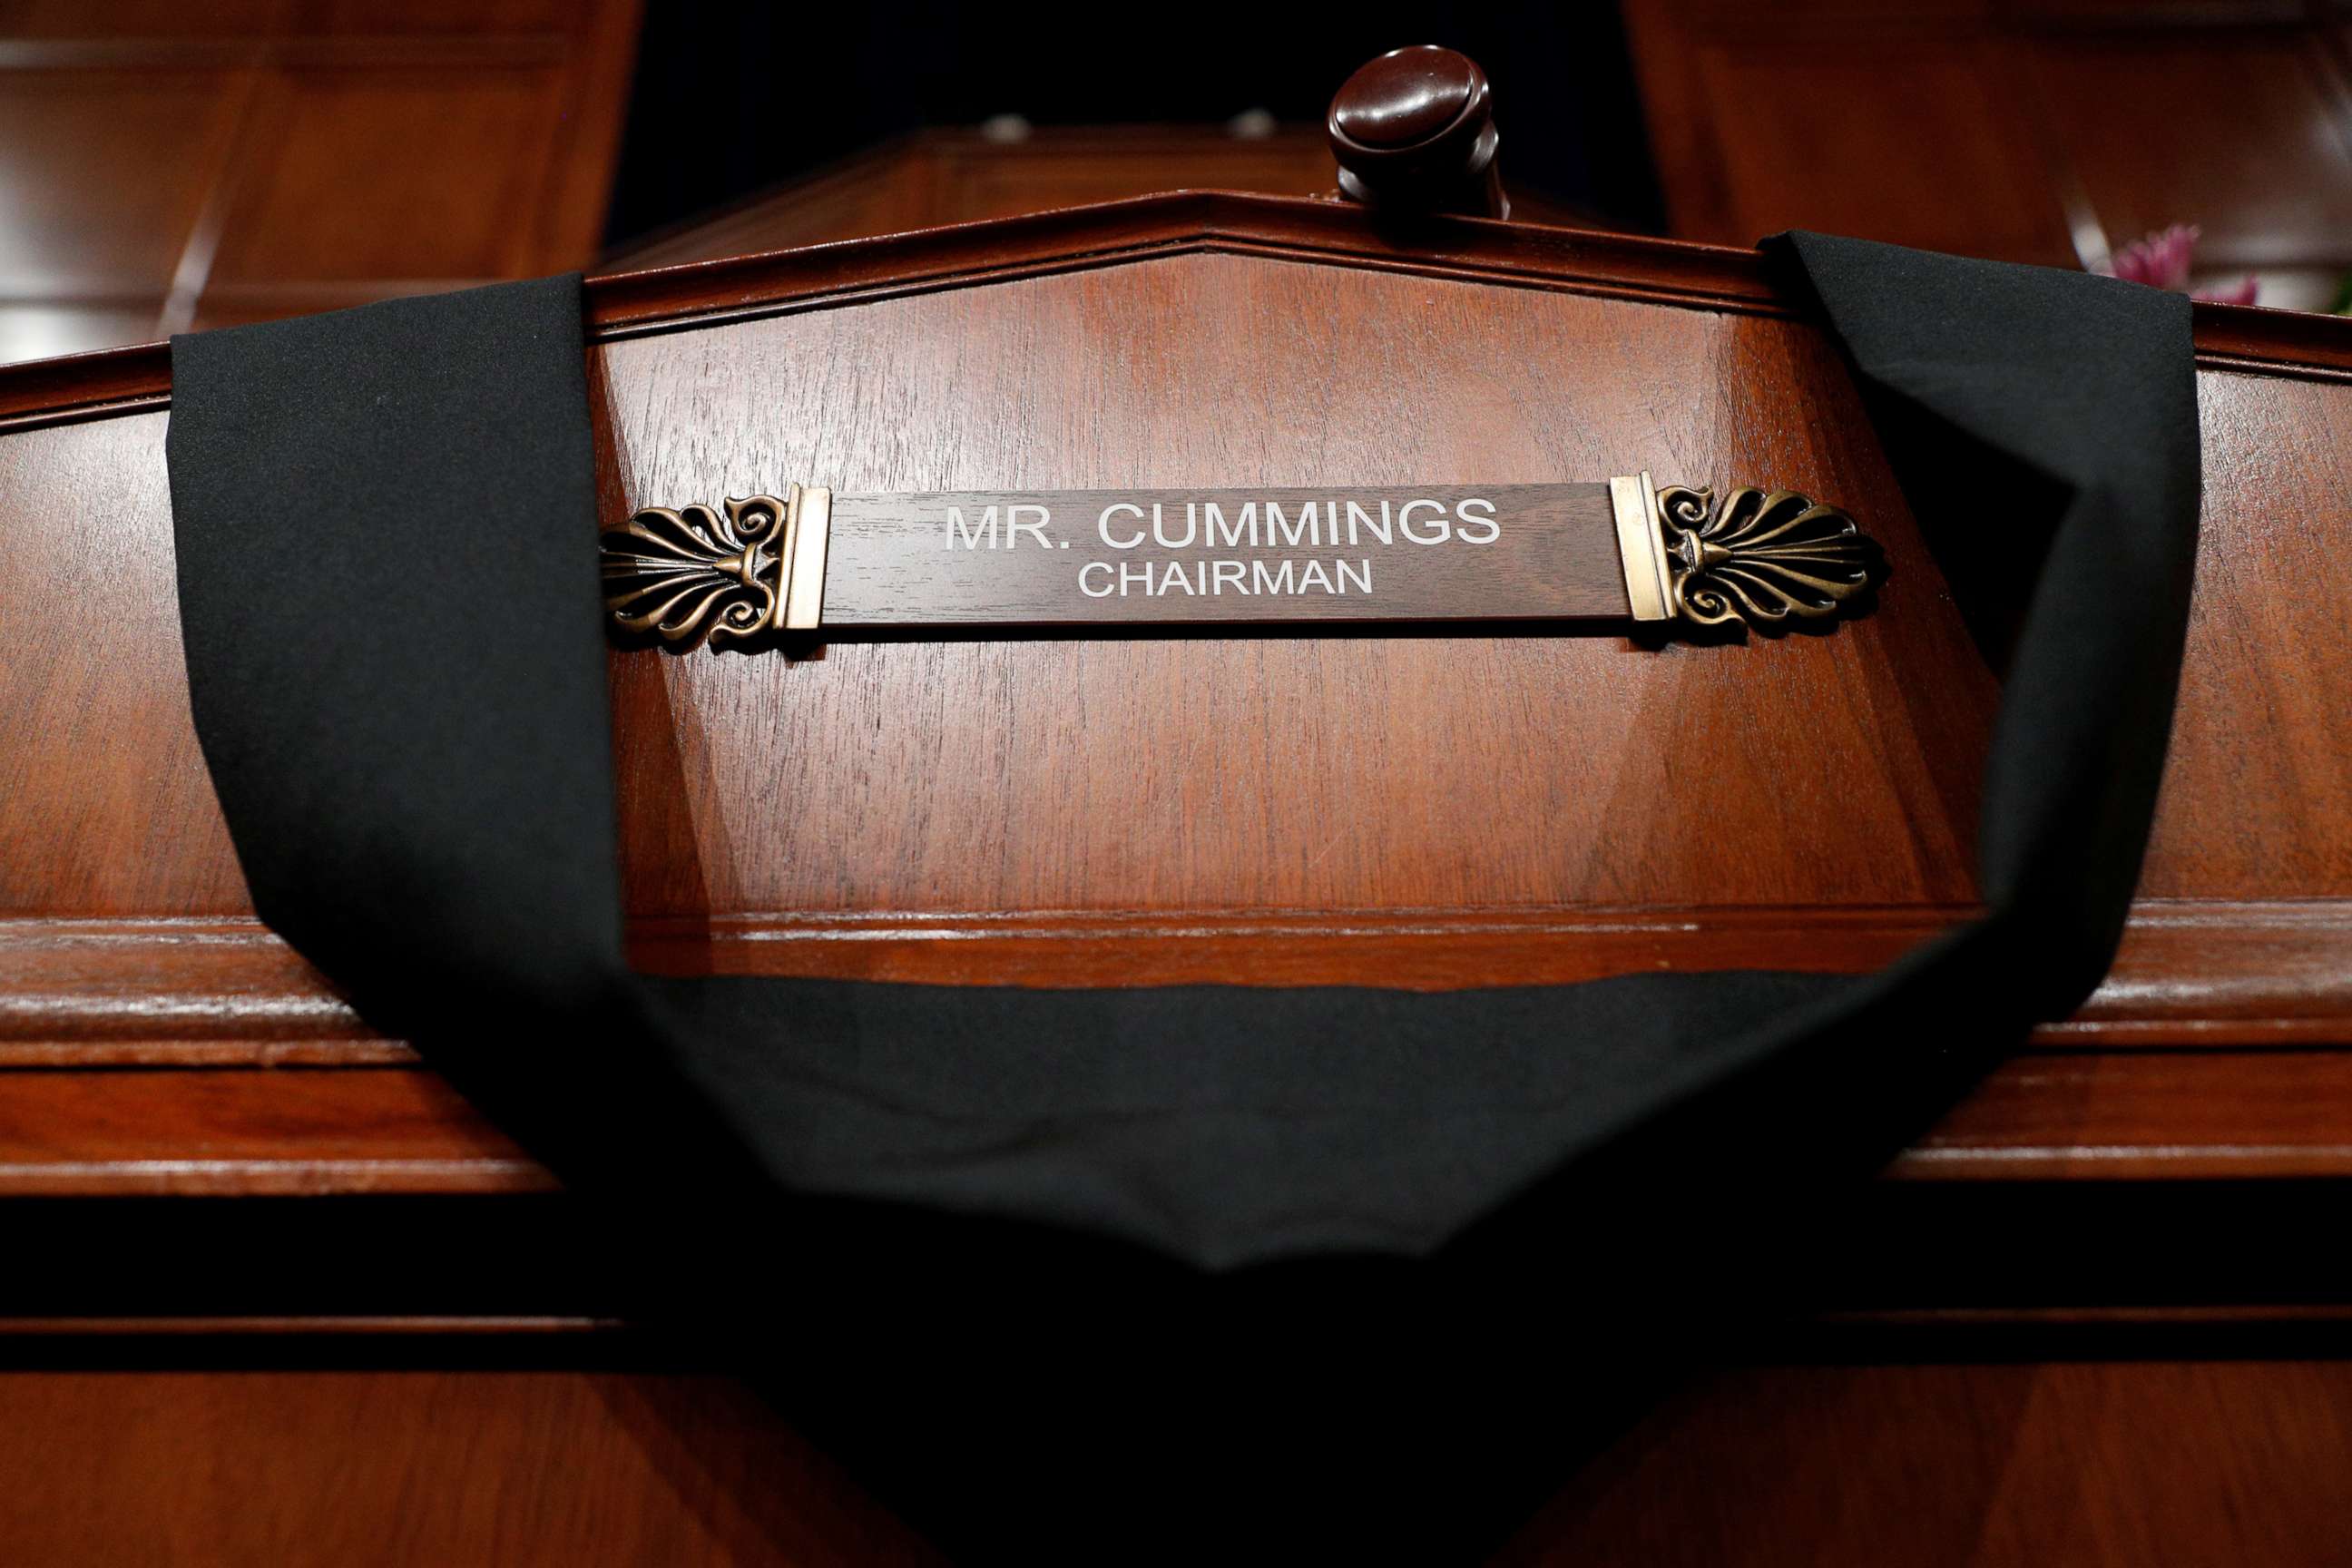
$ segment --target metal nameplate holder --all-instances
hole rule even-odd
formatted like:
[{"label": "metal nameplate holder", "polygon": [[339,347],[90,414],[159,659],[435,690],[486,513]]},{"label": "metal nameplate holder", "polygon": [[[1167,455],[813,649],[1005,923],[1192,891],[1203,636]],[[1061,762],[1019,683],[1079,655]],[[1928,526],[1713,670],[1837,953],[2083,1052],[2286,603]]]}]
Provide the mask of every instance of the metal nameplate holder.
[{"label": "metal nameplate holder", "polygon": [[849,497],[800,484],[711,505],[644,509],[601,536],[602,568],[612,628],[678,649],[872,633],[1136,626],[1526,621],[1762,626],[1834,618],[1874,582],[1879,552],[1844,511],[1785,489],[1655,487],[1646,471],[1601,483],[919,493]]}]

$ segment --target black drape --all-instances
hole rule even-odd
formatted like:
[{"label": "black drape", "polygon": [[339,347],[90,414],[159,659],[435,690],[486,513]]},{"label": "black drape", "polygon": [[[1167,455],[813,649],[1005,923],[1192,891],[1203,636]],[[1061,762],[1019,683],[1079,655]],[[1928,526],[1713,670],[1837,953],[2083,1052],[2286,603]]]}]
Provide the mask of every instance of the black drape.
[{"label": "black drape", "polygon": [[[2154,806],[2186,620],[2200,472],[2187,300],[2116,281],[1797,234],[1773,249],[1845,344],[1925,531],[2007,683],[1986,781],[1980,857],[1988,915],[1872,977],[1696,973],[1421,995],[1361,988],[1059,991],[633,975],[624,963],[578,279],[558,279],[174,340],[170,464],[190,687],[199,736],[261,917],[584,1192],[601,1198],[647,1275],[646,1310],[723,1321],[808,1422],[935,1527],[968,1545],[1073,1548],[1105,1516],[1154,1517],[1174,1543],[1265,1502],[1323,1542],[1346,1521],[1376,1542],[1464,1543],[1544,1480],[1641,1377],[1759,1295],[1757,1220],[1885,1158],[2038,1021],[2072,1010],[2112,957]],[[1507,1437],[1501,1413],[1549,1399],[1548,1440]]]}]

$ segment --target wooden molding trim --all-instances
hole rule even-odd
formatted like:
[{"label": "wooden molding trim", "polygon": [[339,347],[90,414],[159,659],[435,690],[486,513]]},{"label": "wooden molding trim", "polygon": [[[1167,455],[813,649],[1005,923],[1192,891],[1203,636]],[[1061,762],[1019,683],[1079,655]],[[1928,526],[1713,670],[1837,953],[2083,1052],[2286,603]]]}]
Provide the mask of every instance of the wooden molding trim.
[{"label": "wooden molding trim", "polygon": [[[902,294],[1197,252],[1244,254],[1746,313],[1790,316],[1801,308],[1776,289],[1760,252],[1605,232],[1469,218],[1439,218],[1401,231],[1342,202],[1223,192],[1180,192],[759,255],[591,278],[586,291],[593,339],[604,341]],[[169,346],[154,343],[0,367],[0,429],[168,406]],[[2199,303],[2195,317],[2199,364],[2211,370],[2352,380],[2352,319]]]},{"label": "wooden molding trim", "polygon": [[[1826,973],[1868,972],[1969,914],[1965,907],[1464,911],[775,915],[632,922],[632,959],[651,973],[807,975],[959,984],[1377,984],[1422,990],[1497,984],[1561,984],[1626,973],[1804,966]],[[0,1068],[357,1066],[413,1065],[408,1047],[371,1032],[317,972],[256,921],[223,920],[0,920]],[[2032,1045],[2044,1050],[2352,1046],[2352,900],[2243,902],[2145,901],[2136,907],[2118,961],[2103,985],[2074,1018],[2038,1029]]]},{"label": "wooden molding trim", "polygon": [[1759,252],[1601,231],[1458,217],[1432,218],[1403,227],[1382,224],[1351,203],[1217,191],[1185,191],[591,279],[590,314],[601,338],[636,335],[877,293],[898,293],[1204,250],[1262,254],[1316,262],[1776,314],[1792,308],[1772,287]]},{"label": "wooden molding trim", "polygon": [[[511,1194],[556,1191],[561,1184],[434,1074],[420,1068],[360,1069],[276,1068],[0,1072],[0,1198]],[[2352,1052],[2294,1050],[2022,1055],[1999,1066],[1962,1103],[1889,1166],[1885,1178],[1909,1183],[2352,1180]]]}]

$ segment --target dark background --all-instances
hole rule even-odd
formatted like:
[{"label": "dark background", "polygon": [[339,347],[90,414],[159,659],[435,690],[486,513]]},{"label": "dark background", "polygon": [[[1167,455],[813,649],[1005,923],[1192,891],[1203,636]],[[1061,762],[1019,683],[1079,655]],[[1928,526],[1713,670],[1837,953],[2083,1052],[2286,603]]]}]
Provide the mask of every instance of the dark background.
[{"label": "dark background", "polygon": [[692,0],[649,8],[606,237],[616,245],[828,163],[876,142],[921,126],[974,125],[998,114],[1018,114],[1037,126],[1137,122],[1220,123],[1249,110],[1267,110],[1280,122],[1320,123],[1336,87],[1368,58],[1408,44],[1440,43],[1481,62],[1494,83],[1504,163],[1513,189],[1540,193],[1621,226],[1660,232],[1664,219],[1620,18],[1614,5],[1402,4],[1293,8],[1220,3],[1169,8],[1096,5],[999,8],[932,0],[889,7],[800,8],[719,0]]},{"label": "dark background", "polygon": [[[709,0],[0,0],[0,361],[30,360],[502,279],[675,265],[1195,188],[1317,196],[1337,183],[1320,124],[1336,89],[1368,58],[1417,41],[1456,47],[1489,73],[1514,221],[1612,228],[1738,247],[1792,226],[1985,258],[2106,271],[2142,237],[2180,224],[2200,228],[2193,259],[2159,279],[2296,310],[2341,309],[2352,264],[2352,13],[2344,0],[1820,0],[1772,6],[1719,0],[1274,6],[985,6],[933,0],[883,6],[791,6]],[[1019,117],[1028,136],[983,130],[993,117]]]}]

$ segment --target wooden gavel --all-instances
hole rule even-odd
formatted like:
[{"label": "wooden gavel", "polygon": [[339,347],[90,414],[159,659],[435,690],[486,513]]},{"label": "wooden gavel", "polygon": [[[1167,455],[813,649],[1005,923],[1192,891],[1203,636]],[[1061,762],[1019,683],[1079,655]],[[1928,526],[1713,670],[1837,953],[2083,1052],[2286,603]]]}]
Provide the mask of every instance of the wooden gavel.
[{"label": "wooden gavel", "polygon": [[1404,215],[1451,213],[1503,218],[1509,216],[1509,201],[1499,182],[1491,87],[1486,73],[1475,61],[1452,49],[1424,44],[1393,50],[1365,64],[1346,79],[1333,100],[1326,121],[1328,137],[1338,165],[1340,195],[1384,212]]}]

